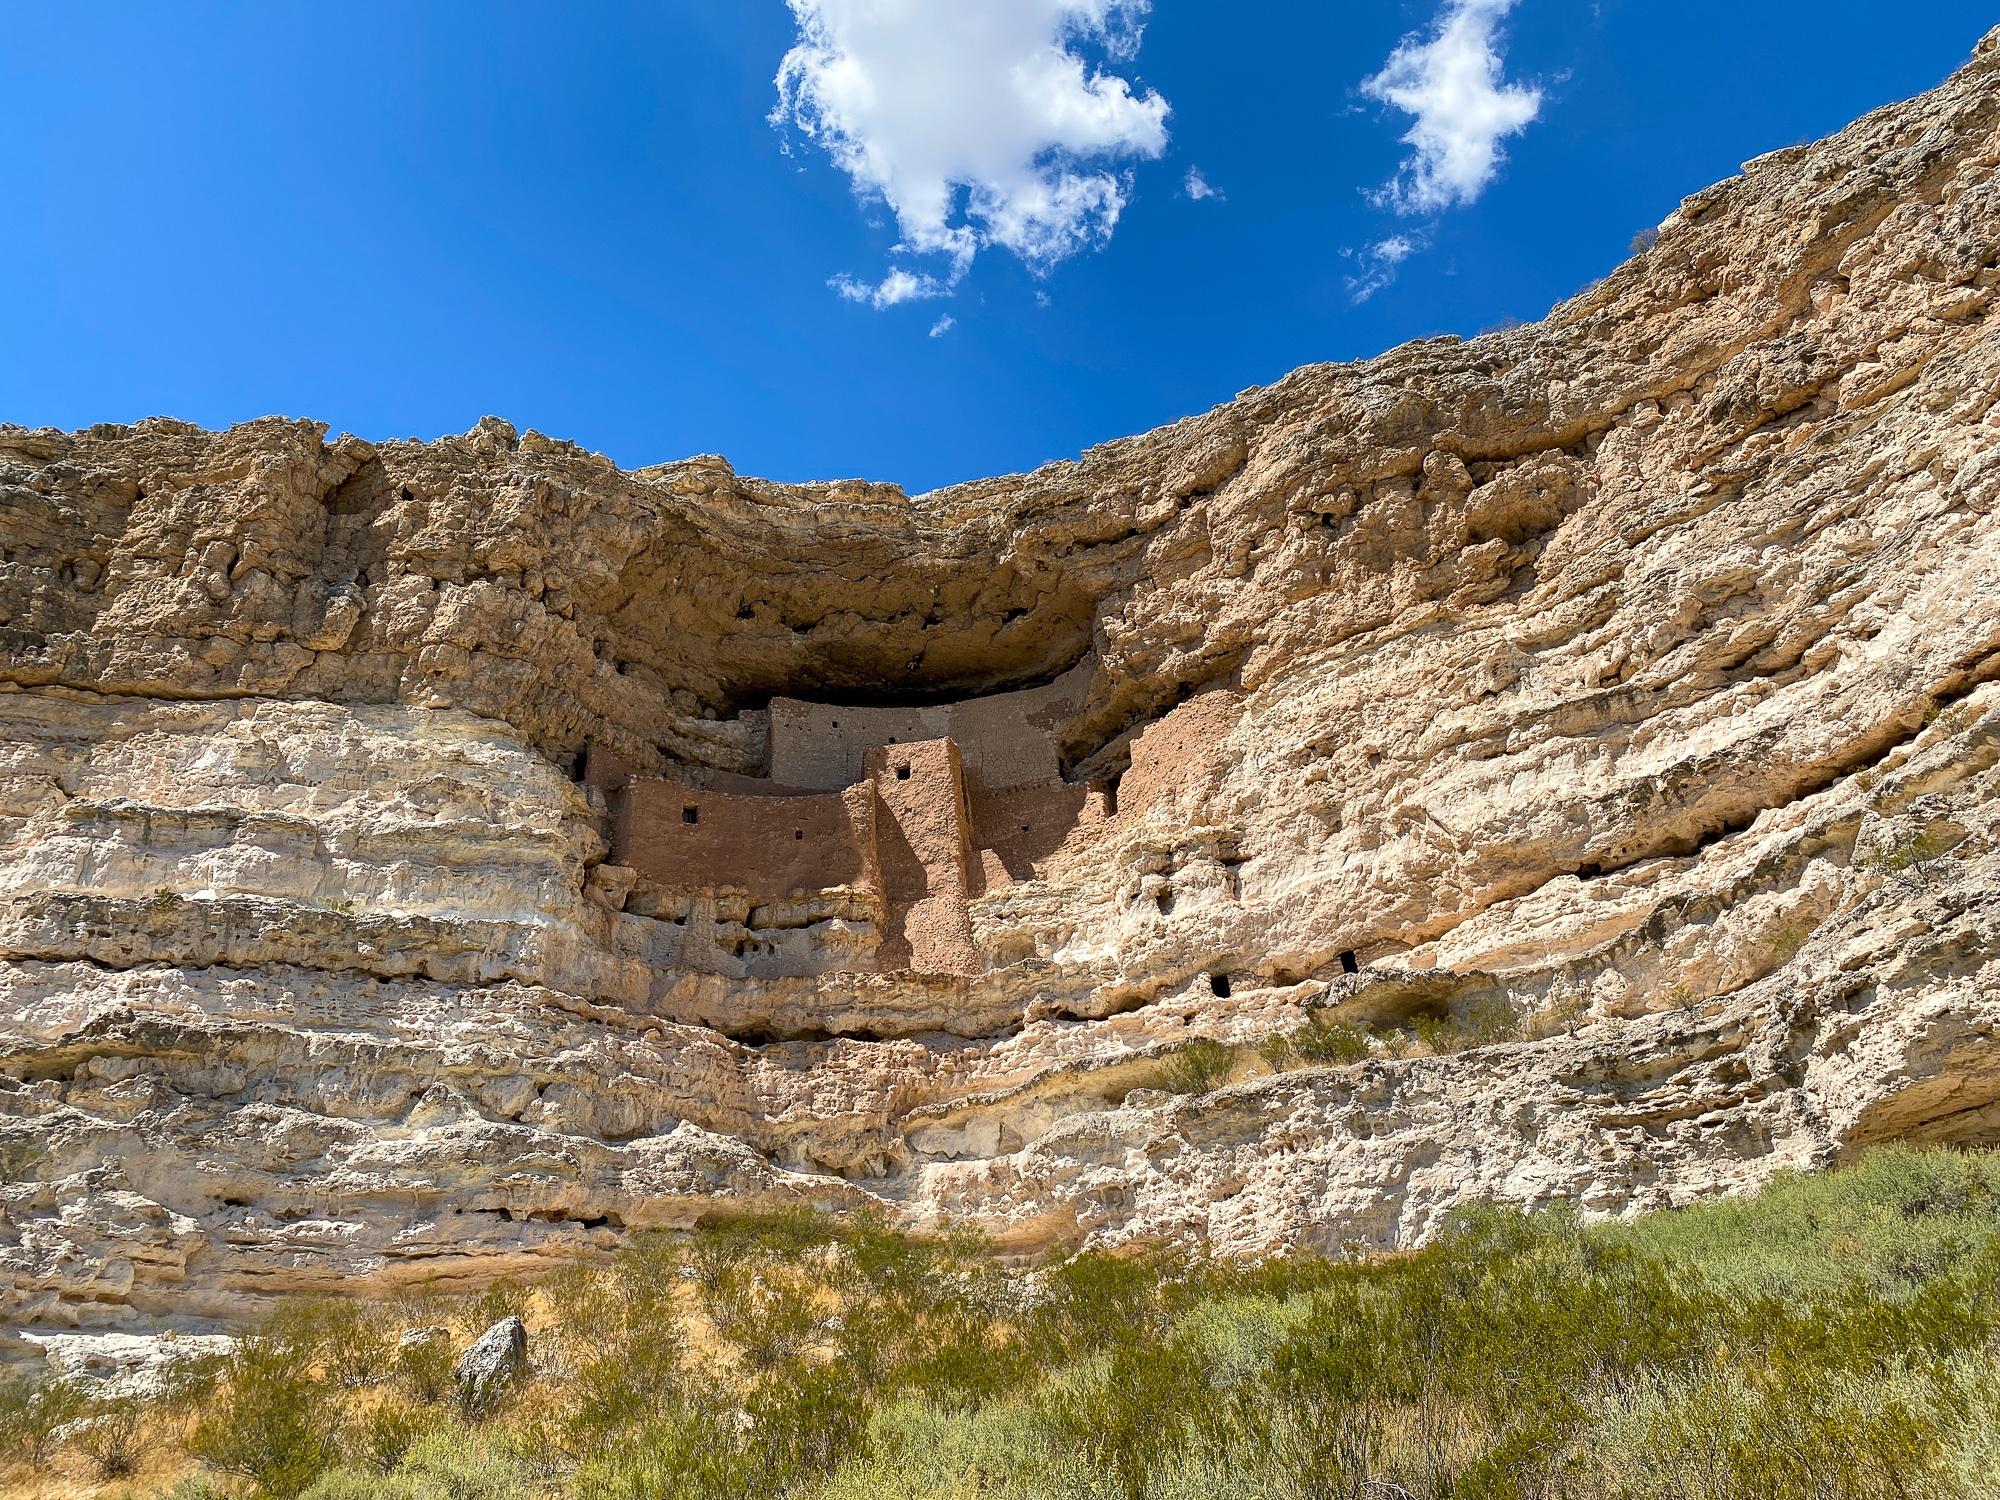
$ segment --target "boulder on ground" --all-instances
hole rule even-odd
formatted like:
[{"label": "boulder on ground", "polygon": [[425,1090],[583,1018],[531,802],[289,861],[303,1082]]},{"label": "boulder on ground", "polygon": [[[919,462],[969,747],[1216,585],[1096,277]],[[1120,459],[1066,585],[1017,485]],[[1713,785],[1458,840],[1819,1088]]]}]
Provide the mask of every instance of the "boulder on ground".
[{"label": "boulder on ground", "polygon": [[458,1361],[454,1373],[461,1404],[469,1413],[489,1409],[505,1389],[526,1368],[527,1332],[521,1317],[511,1315],[486,1329]]}]

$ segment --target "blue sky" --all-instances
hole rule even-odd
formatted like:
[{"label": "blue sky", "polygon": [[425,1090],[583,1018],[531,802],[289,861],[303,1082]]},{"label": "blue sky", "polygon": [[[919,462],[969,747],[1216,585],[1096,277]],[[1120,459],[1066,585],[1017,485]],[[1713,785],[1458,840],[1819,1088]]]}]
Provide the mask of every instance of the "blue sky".
[{"label": "blue sky", "polygon": [[[275,411],[377,438],[461,432],[488,411],[603,452],[627,468],[706,451],[774,479],[862,476],[923,488],[1018,469],[1195,412],[1310,361],[1364,357],[1409,338],[1534,318],[1623,259],[1632,236],[1750,156],[1820,134],[1941,80],[1998,17],[1990,3],[1751,5],[1694,0],[1356,0],[1336,5],[1248,0],[818,0],[653,0],[649,3],[107,3],[0,0],[0,149],[6,168],[0,236],[0,420],[71,427],[162,412],[216,427]],[[1479,171],[1479,100],[1416,52],[1454,15],[1494,67],[1483,116],[1505,128],[1494,172]],[[1054,80],[1033,108],[1004,106],[1017,42]],[[1425,119],[1451,151],[1438,171],[1412,176],[1405,134]],[[937,6],[992,7],[999,39],[953,36]],[[925,196],[965,160],[982,196]],[[892,268],[928,295],[877,307]],[[780,118],[780,64],[797,57]]]}]

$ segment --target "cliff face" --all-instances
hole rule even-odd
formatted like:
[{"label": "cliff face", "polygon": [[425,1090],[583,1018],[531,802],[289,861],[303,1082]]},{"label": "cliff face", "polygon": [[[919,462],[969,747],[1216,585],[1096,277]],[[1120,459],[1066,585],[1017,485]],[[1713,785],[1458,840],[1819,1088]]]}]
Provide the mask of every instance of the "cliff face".
[{"label": "cliff face", "polygon": [[[55,1327],[246,1315],[272,1294],[517,1275],[641,1228],[774,1203],[882,1204],[908,1222],[973,1221],[1016,1247],[1187,1234],[1227,1249],[1412,1243],[1472,1196],[1622,1211],[1726,1190],[1880,1140],[2000,1140],[2000,319],[2000,31],[1947,85],[1687,199],[1647,250],[1535,326],[1301,371],[1206,414],[1035,472],[909,498],[882,484],[769,485],[707,457],[634,472],[491,418],[461,438],[379,445],[274,418],[211,434],[165,419],[67,434],[0,426],[0,1317]],[[677,967],[668,908],[613,856],[611,808],[579,775],[585,748],[684,783],[769,773],[771,697],[918,708],[1051,681],[1085,662],[1050,731],[1065,780],[1111,798],[1051,850],[968,893],[976,972],[757,972]],[[1363,1060],[1274,1070],[1254,1049],[1315,1015],[1378,1030]],[[1176,1096],[1151,1088],[1156,1060],[1200,1036],[1237,1046],[1228,1087]],[[755,943],[825,915],[749,907],[723,915]]]}]

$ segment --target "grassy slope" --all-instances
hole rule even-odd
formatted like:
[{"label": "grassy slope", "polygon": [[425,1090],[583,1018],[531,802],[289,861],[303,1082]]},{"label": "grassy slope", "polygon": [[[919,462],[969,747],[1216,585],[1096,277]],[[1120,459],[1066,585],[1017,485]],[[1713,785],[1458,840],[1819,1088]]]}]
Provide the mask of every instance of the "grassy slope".
[{"label": "grassy slope", "polygon": [[[503,1287],[475,1302],[292,1308],[229,1369],[201,1373],[138,1416],[139,1475],[98,1483],[87,1437],[15,1468],[8,1496],[267,1494],[321,1500],[498,1500],[558,1494],[628,1500],[790,1494],[836,1500],[936,1497],[1416,1497],[1819,1497],[2000,1495],[2000,1155],[1885,1151],[1832,1175],[1781,1178],[1756,1197],[1588,1227],[1560,1215],[1468,1214],[1426,1251],[1357,1266],[1306,1261],[1223,1267],[1164,1252],[1126,1260],[1089,1255],[1027,1275],[998,1268],[975,1243],[917,1243],[872,1227],[802,1218],[741,1224],[635,1247],[608,1273],[579,1269],[529,1292]],[[528,1317],[537,1369],[489,1413],[461,1412],[449,1392],[449,1346],[397,1351],[402,1328],[443,1322],[458,1345],[509,1310]],[[4,1408],[18,1457],[35,1424],[19,1388]]]}]

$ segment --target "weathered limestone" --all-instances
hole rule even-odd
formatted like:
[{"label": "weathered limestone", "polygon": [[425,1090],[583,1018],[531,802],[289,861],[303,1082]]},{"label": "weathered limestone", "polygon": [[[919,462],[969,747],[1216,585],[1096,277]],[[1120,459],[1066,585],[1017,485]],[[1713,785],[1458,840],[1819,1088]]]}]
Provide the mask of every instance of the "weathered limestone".
[{"label": "weathered limestone", "polygon": [[[164,419],[74,433],[0,431],[0,1318],[37,1332],[238,1319],[285,1292],[473,1284],[611,1250],[626,1231],[761,1205],[876,1203],[913,1225],[969,1219],[1016,1248],[1182,1234],[1225,1248],[1412,1244],[1469,1197],[1620,1212],[1730,1190],[1884,1140],[2000,1140],[2000,252],[2000,32],[1945,86],[1686,199],[1649,249],[1535,326],[1301,371],[1202,416],[1038,471],[910,498],[885,485],[767,485],[708,457],[632,472],[491,418],[462,438],[374,445],[275,418],[212,435]],[[837,797],[848,776],[929,789],[874,875],[798,897],[750,882],[673,887],[613,858],[613,791],[629,774],[703,810],[786,765],[800,703],[841,701],[906,727],[802,775],[798,789]],[[1257,1048],[1319,1011],[1384,1033],[1365,1062],[1273,1072]],[[1155,1059],[1198,1035],[1238,1047],[1232,1083],[1200,1099],[1151,1090]],[[1028,690],[1055,767],[950,705]],[[1515,1039],[1438,1056],[1417,1035],[1449,1015]]]}]

